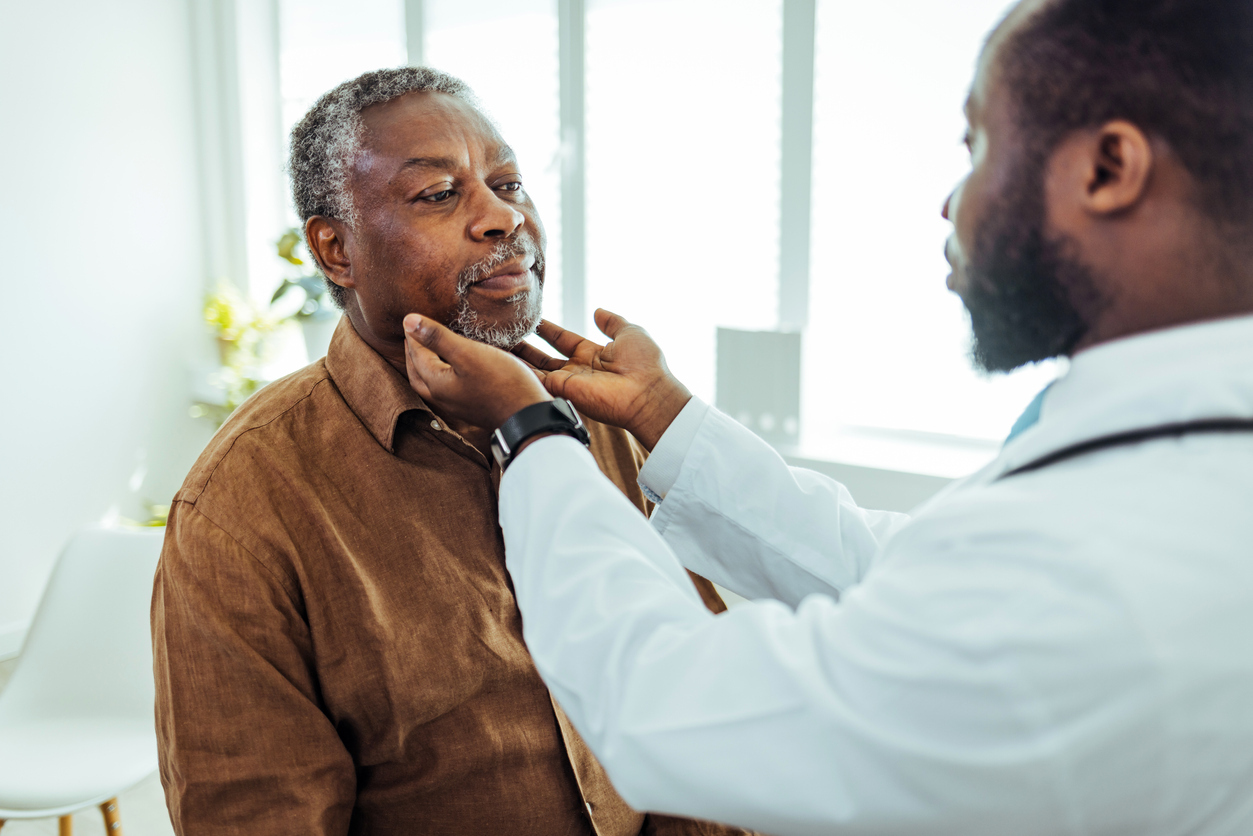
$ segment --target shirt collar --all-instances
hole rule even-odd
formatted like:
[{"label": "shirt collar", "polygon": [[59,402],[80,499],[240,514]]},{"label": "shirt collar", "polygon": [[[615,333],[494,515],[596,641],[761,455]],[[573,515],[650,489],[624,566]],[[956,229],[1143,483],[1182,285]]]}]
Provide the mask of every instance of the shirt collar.
[{"label": "shirt collar", "polygon": [[1068,370],[1045,394],[1038,423],[1007,444],[992,468],[996,474],[1005,473],[1051,453],[1080,442],[1128,431],[1210,418],[1253,417],[1253,316],[1244,316],[1140,334],[1106,343],[1076,354]]},{"label": "shirt collar", "polygon": [[380,444],[390,452],[395,453],[395,434],[397,423],[403,414],[412,410],[431,411],[410,386],[406,378],[360,337],[347,316],[342,316],[331,340],[326,359],[328,372],[349,406]]}]

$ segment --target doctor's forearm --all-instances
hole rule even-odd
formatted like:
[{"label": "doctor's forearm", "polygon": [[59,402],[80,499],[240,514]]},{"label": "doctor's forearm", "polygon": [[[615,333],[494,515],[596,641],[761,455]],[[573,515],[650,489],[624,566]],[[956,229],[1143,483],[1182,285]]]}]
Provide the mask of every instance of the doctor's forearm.
[{"label": "doctor's forearm", "polygon": [[860,509],[840,483],[811,471],[788,467],[775,450],[721,412],[694,399],[676,419],[641,472],[641,484],[664,500],[653,515],[653,524],[686,567],[748,598],[772,598],[795,606],[805,596],[819,591],[834,597],[861,580],[881,543],[907,519],[904,515]]}]

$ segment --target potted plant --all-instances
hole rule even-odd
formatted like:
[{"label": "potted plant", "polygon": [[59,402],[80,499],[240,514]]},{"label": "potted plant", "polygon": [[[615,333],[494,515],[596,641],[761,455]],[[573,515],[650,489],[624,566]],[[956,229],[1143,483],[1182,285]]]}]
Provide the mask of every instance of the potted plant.
[{"label": "potted plant", "polygon": [[331,299],[322,276],[311,264],[312,259],[301,258],[301,252],[308,255],[304,239],[298,228],[289,228],[277,242],[277,255],[290,264],[300,268],[299,273],[292,277],[284,279],[271,298],[272,307],[294,290],[301,295],[299,307],[288,316],[300,325],[304,338],[309,362],[314,362],[325,355],[335,328],[339,320],[340,312]]},{"label": "potted plant", "polygon": [[258,310],[229,282],[222,281],[206,298],[203,314],[206,322],[214,332],[219,350],[220,368],[210,376],[210,385],[221,393],[220,400],[196,402],[191,409],[192,417],[205,417],[219,427],[240,404],[263,385],[262,366],[266,339],[281,322],[267,311]]}]

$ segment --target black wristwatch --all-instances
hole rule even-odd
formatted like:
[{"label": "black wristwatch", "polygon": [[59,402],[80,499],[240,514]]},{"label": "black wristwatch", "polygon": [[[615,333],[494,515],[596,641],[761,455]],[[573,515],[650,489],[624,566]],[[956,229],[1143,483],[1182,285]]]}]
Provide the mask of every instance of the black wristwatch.
[{"label": "black wristwatch", "polygon": [[492,435],[490,447],[494,458],[503,471],[512,461],[517,451],[525,441],[541,433],[559,433],[571,436],[589,447],[589,434],[573,405],[565,398],[556,398],[551,401],[542,402],[523,408],[508,419]]}]

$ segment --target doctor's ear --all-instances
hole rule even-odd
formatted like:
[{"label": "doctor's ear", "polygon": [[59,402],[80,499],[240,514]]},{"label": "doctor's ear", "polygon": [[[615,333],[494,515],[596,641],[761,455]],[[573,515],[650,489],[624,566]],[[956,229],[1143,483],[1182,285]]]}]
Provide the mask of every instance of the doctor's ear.
[{"label": "doctor's ear", "polygon": [[1135,207],[1147,193],[1155,163],[1155,150],[1148,136],[1134,124],[1124,120],[1114,120],[1095,130],[1081,131],[1061,143],[1055,155],[1052,168],[1061,190],[1079,203],[1078,208],[1091,215],[1106,216],[1117,214]]},{"label": "doctor's ear", "polygon": [[318,215],[310,218],[306,223],[306,237],[310,251],[327,277],[337,285],[347,288],[354,287],[351,262],[347,250],[346,236],[348,232],[342,221]]}]

